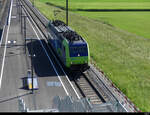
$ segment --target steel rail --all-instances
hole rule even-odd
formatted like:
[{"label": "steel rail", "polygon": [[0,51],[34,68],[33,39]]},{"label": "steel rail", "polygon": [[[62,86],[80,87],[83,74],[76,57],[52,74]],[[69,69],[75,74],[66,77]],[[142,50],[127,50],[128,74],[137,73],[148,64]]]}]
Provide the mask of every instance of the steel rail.
[{"label": "steel rail", "polygon": [[[78,74],[77,72],[75,77],[74,75],[74,81],[83,97],[89,98],[87,99],[93,104],[99,104],[106,103],[106,98],[101,95],[101,94],[92,83],[88,78],[87,75],[86,75],[82,72],[78,72]],[[78,79],[79,77],[79,81]]]}]

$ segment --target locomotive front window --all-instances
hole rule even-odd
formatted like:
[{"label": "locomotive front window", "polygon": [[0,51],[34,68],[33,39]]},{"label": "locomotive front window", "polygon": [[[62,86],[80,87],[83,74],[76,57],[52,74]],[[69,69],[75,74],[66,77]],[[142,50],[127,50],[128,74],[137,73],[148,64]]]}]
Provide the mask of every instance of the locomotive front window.
[{"label": "locomotive front window", "polygon": [[88,56],[88,53],[87,46],[70,46],[70,57],[74,57],[83,56]]}]

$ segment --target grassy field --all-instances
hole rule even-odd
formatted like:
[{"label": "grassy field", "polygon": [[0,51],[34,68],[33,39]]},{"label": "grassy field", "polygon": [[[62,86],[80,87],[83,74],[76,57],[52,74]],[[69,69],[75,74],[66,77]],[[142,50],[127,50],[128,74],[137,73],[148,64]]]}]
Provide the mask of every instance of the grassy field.
[{"label": "grassy field", "polygon": [[94,20],[98,20],[108,24],[110,24],[116,27],[124,30],[135,34],[139,36],[142,36],[146,38],[150,38],[150,25],[149,21],[150,17],[150,12],[83,12],[79,11],[81,12],[75,12],[83,16],[89,17],[90,18]]},{"label": "grassy field", "polygon": [[[148,0],[68,0],[69,2],[69,7],[73,9],[78,9],[78,8],[82,9],[80,8],[85,9],[114,9],[118,8],[116,9],[120,8],[123,9],[121,8],[129,9],[127,8],[132,9],[136,9],[134,8],[141,9],[149,9],[150,7],[150,1]],[[60,6],[64,6],[65,8],[65,4],[66,0],[38,0],[45,3],[48,2],[50,2]]]},{"label": "grassy field", "polygon": [[[135,34],[142,36],[146,38],[150,38],[149,32],[150,28],[150,23],[148,23],[150,18],[150,13],[148,12],[89,12],[79,11],[75,11],[75,13],[77,13],[83,16],[85,16],[92,19],[102,21],[105,23],[107,23],[119,28]],[[148,0],[69,0],[69,8],[74,9],[79,9],[77,8],[84,9],[150,9],[150,1]],[[38,0],[41,2],[45,3],[49,2],[59,6],[64,6],[65,8],[65,1],[67,0]]]},{"label": "grassy field", "polygon": [[[150,96],[150,56],[150,40],[148,34],[148,30],[150,30],[148,21],[149,17],[150,17],[148,13],[143,12],[143,13],[137,11],[135,15],[134,13],[117,14],[117,11],[115,15],[111,14],[100,13],[100,15],[96,16],[98,14],[94,13],[88,14],[90,12],[84,12],[84,14],[80,12],[70,12],[69,15],[70,20],[69,25],[83,37],[86,39],[89,44],[90,50],[90,54],[92,59],[92,63],[95,63],[95,65],[105,72],[106,76],[110,78],[116,85],[120,89],[133,101],[133,103],[143,111],[150,111],[150,100],[149,102]],[[36,0],[36,6],[44,15],[50,19],[60,19],[65,21],[65,12],[59,9],[62,12],[60,12],[55,18],[53,12],[53,11],[58,9],[49,5],[45,5],[46,1],[53,1],[51,0]],[[124,0],[127,2],[131,1],[136,3],[137,2],[139,3],[143,1],[148,2],[148,0]],[[122,0],[105,0],[116,3]],[[77,1],[81,2],[82,1],[89,1],[87,0],[72,0],[73,2]],[[137,33],[137,28],[141,29],[141,33]],[[130,33],[127,31],[133,31],[136,35]],[[88,0],[91,1],[98,2],[99,0]],[[139,38],[138,35],[144,36]],[[135,27],[135,30],[130,27]],[[58,0],[55,0],[56,4]],[[107,16],[111,16],[108,19]],[[126,30],[121,30],[120,28],[124,29]],[[127,28],[125,29],[124,24]],[[141,20],[141,25],[139,24]],[[142,33],[145,32],[147,33]]]}]

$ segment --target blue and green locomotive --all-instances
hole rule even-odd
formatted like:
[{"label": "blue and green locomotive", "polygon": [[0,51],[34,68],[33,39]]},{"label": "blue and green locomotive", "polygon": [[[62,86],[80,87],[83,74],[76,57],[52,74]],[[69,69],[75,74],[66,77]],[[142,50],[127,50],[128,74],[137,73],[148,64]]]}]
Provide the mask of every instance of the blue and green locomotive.
[{"label": "blue and green locomotive", "polygon": [[49,21],[49,23],[47,27],[48,33],[48,41],[51,46],[53,49],[57,56],[65,66],[66,67],[72,70],[78,70],[85,71],[88,67],[89,69],[89,60],[90,62],[89,50],[88,43],[79,35],[63,22],[59,20],[54,20],[56,21]]}]

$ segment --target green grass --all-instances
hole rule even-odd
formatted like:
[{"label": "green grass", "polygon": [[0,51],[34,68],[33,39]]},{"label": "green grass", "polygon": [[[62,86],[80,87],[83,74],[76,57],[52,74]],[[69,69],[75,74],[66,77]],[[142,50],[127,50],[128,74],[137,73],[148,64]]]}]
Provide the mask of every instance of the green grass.
[{"label": "green grass", "polygon": [[[69,2],[69,7],[73,9],[81,8],[84,9],[117,9],[121,8],[128,9],[149,9],[150,7],[150,1],[148,0],[68,0]],[[53,3],[60,6],[64,6],[64,8],[66,4],[66,0],[40,0],[40,1],[45,3],[48,2]]]},{"label": "green grass", "polygon": [[[139,23],[140,21],[136,21],[137,17],[134,21],[134,13],[125,13],[125,16],[120,14],[114,14],[118,16],[116,19],[110,12],[109,16],[107,13],[100,14],[100,19],[95,16],[97,14],[85,14],[82,16],[77,13],[70,12],[69,15],[70,20],[69,25],[83,37],[84,37],[89,44],[92,61],[98,67],[105,72],[106,76],[110,78],[116,86],[120,89],[131,99],[133,103],[143,111],[150,111],[150,100],[149,102],[150,96],[150,59],[150,40],[143,37],[139,37],[136,35],[130,34],[127,32],[119,30],[118,28],[125,28],[120,26],[124,25],[124,20],[131,20],[133,24],[135,23]],[[36,7],[46,16],[50,19],[54,19],[53,10],[58,9],[51,6],[44,4],[45,0],[36,0]],[[147,28],[148,22],[143,22],[141,26],[137,24],[139,29],[147,31],[148,27]],[[57,15],[57,19],[65,20],[65,12],[59,9],[61,12]],[[147,17],[149,17],[147,13],[138,13],[141,15],[146,16],[139,19],[140,20],[144,20],[148,21]],[[130,27],[127,27],[127,31],[130,29],[132,30],[130,25],[131,23],[125,25]],[[115,27],[109,25],[103,21],[109,22],[111,24],[116,25]],[[110,16],[109,19],[105,17]],[[138,0],[133,0],[137,2]],[[119,19],[120,15],[121,16],[120,20]],[[117,21],[121,21],[123,23],[119,22]],[[146,29],[144,29],[145,25]],[[147,34],[143,34],[143,36],[145,35]],[[92,0],[97,1],[99,0]],[[59,0],[54,0],[57,1]],[[116,1],[118,0],[113,0]],[[101,20],[102,17],[102,22]]]},{"label": "green grass", "polygon": [[83,16],[89,17],[90,18],[94,20],[98,20],[108,24],[110,24],[116,27],[124,30],[146,38],[150,38],[150,25],[149,21],[150,17],[150,13],[148,12],[75,12]]}]

